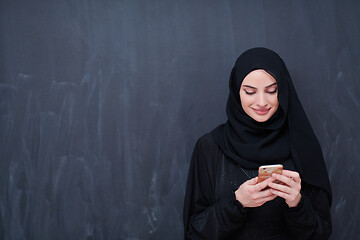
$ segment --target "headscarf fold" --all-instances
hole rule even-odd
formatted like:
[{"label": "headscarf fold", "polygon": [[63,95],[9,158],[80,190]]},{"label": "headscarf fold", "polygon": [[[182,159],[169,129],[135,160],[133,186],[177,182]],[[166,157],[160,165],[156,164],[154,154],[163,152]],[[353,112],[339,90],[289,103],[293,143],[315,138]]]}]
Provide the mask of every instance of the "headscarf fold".
[{"label": "headscarf fold", "polygon": [[[291,158],[297,170],[305,182],[319,187],[325,190],[331,200],[331,190],[329,180],[320,145],[316,137],[297,95],[287,68],[284,62],[278,54],[271,50],[264,48],[254,48],[246,51],[239,56],[231,72],[229,83],[230,92],[227,103],[226,110],[228,119],[226,123],[219,126],[212,131],[212,135],[215,141],[227,157],[234,161],[242,167],[249,169],[255,169],[262,165],[281,163]],[[239,91],[243,80],[252,70],[263,69],[275,78],[278,86],[278,94],[279,106],[277,110],[271,118],[265,122],[257,122],[245,113],[241,105]]]}]

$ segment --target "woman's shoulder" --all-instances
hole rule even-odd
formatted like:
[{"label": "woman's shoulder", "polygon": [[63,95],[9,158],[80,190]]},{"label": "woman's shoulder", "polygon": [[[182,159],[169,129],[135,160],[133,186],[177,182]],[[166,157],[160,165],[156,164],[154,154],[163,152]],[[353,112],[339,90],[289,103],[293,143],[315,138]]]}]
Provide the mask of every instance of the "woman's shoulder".
[{"label": "woman's shoulder", "polygon": [[221,156],[221,151],[219,147],[215,141],[211,133],[207,133],[205,134],[199,138],[195,145],[193,153],[197,156],[204,158],[208,160],[209,162],[210,158],[214,161]]},{"label": "woman's shoulder", "polygon": [[202,148],[202,149],[205,148],[218,149],[218,145],[216,144],[212,135],[211,132],[203,135],[199,138],[196,144],[196,146]]},{"label": "woman's shoulder", "polygon": [[222,153],[220,149],[214,140],[213,135],[212,137],[211,133],[207,133],[205,134],[199,138],[195,145],[192,157],[192,161],[202,172],[202,174],[209,173],[211,173],[213,177],[216,172],[217,165],[219,161],[222,157]]}]

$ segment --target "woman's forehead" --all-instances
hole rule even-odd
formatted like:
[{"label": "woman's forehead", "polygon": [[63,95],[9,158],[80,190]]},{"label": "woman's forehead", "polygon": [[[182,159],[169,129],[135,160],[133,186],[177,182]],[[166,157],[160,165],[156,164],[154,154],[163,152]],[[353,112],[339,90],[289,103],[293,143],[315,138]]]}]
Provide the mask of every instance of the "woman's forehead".
[{"label": "woman's forehead", "polygon": [[267,87],[277,82],[275,78],[273,76],[263,69],[257,69],[252,71],[248,74],[246,76],[243,80],[242,83],[242,85],[249,85],[255,87]]}]

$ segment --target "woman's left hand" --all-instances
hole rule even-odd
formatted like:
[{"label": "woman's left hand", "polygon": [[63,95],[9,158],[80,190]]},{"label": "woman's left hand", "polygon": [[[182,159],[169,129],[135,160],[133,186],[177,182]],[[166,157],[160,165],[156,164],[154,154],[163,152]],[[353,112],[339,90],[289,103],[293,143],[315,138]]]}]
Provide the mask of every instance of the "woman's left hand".
[{"label": "woman's left hand", "polygon": [[268,185],[271,189],[271,191],[273,194],[283,198],[286,202],[289,207],[296,207],[300,201],[301,200],[301,196],[300,192],[301,188],[301,179],[299,173],[294,171],[287,170],[283,170],[282,175],[274,173],[272,175],[273,178],[281,182],[282,183],[269,182]]}]

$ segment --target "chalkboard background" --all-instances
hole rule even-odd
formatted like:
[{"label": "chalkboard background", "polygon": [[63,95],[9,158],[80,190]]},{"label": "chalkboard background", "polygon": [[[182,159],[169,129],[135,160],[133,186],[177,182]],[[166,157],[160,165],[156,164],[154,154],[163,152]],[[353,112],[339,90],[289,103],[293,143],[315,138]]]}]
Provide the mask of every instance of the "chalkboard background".
[{"label": "chalkboard background", "polygon": [[333,231],[332,239],[358,239],[360,223],[359,169],[360,71],[360,1],[198,1],[92,0],[34,1],[2,0],[0,6],[0,239],[89,239],[183,239],[182,208],[190,156],[196,139],[226,120],[225,108],[228,91],[228,78],[235,59],[246,49],[257,46],[268,47],[278,52],[287,64],[302,102],[322,146],[333,189],[334,199],[332,207]]}]

